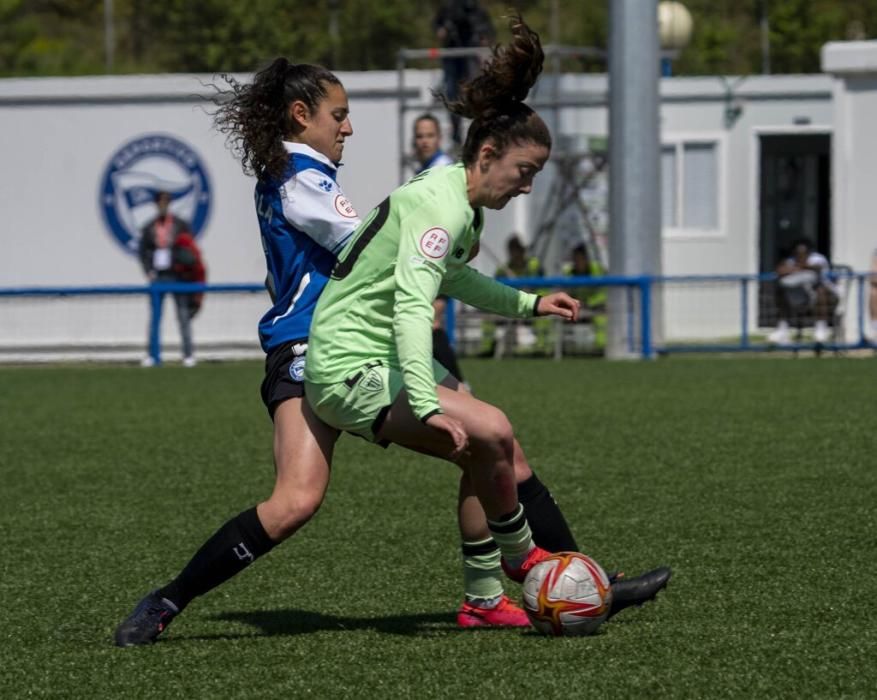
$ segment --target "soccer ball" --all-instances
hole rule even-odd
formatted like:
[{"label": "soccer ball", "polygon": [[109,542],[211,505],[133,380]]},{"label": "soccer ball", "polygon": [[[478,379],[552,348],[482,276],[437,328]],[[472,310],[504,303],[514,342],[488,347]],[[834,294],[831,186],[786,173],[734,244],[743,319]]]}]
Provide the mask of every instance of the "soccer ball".
[{"label": "soccer ball", "polygon": [[581,636],[593,634],[608,616],[612,599],[612,593],[607,575],[598,563],[586,555],[576,552],[561,552],[553,555],[540,562],[529,571],[523,583],[523,606],[533,626],[542,634],[558,636]]}]

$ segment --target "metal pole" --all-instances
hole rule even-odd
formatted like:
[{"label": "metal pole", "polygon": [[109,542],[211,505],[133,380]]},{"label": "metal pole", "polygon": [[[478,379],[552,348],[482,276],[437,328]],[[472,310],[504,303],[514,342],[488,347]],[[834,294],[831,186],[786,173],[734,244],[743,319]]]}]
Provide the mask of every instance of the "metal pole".
[{"label": "metal pole", "polygon": [[[864,328],[864,312],[866,300],[865,297],[865,274],[860,274],[857,279],[858,285],[858,292],[859,300],[857,312],[857,324],[858,332],[857,347],[867,347]],[[868,276],[869,282],[872,277]]]},{"label": "metal pole", "polygon": [[652,279],[648,277],[644,277],[640,284],[641,294],[640,293],[641,305],[641,354],[644,359],[651,359],[653,355],[651,336],[651,328],[652,324],[651,317],[651,291]]},{"label": "metal pole", "polygon": [[[610,275],[661,275],[661,208],[660,203],[658,65],[658,28],[656,3],[639,0],[610,0],[609,67],[610,117],[609,151]],[[625,324],[623,289],[610,288],[607,356],[616,359],[632,357],[630,348],[636,345],[628,335],[630,326],[639,327],[639,323]],[[654,343],[661,341],[657,325],[661,308],[652,308],[650,316],[655,325],[650,332]],[[656,289],[650,300],[658,305],[660,295]],[[644,315],[644,309],[636,308],[631,313]],[[642,303],[650,299],[648,294],[639,296]]]},{"label": "metal pole", "polygon": [[114,33],[113,4],[112,0],[104,0],[104,16],[105,38],[105,73],[112,73],[114,64]]},{"label": "metal pole", "polygon": [[770,38],[768,0],[762,0],[761,5],[761,15],[760,20],[761,42],[762,64],[762,74],[767,75],[771,73],[770,50]]},{"label": "metal pole", "polygon": [[338,48],[340,39],[339,22],[339,18],[340,0],[329,0],[328,4],[329,14],[329,19],[328,30],[330,42],[331,59],[331,64],[330,68],[333,70],[338,70]]}]

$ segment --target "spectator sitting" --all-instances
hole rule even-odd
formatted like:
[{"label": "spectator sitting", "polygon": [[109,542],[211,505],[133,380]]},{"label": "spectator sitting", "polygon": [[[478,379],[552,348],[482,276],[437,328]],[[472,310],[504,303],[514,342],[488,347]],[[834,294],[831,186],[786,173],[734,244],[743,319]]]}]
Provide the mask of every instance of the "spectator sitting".
[{"label": "spectator sitting", "polygon": [[829,342],[831,335],[827,320],[838,302],[836,287],[828,277],[830,265],[826,257],[812,249],[812,244],[803,238],[794,245],[791,256],[781,261],[776,268],[778,278],[776,298],[779,318],[776,330],[767,337],[771,344],[787,345],[791,343],[789,328],[791,317],[812,313],[815,317],[814,328],[814,342],[819,343]]},{"label": "spectator sitting", "polygon": [[[578,321],[588,321],[592,324],[594,332],[594,346],[599,350],[604,350],[606,342],[606,327],[607,319],[606,315],[607,293],[605,287],[584,286],[568,289],[569,294],[581,302]],[[597,277],[604,276],[605,272],[599,262],[591,259],[586,244],[580,244],[572,249],[572,261],[564,265],[564,273],[569,276],[582,277]]]},{"label": "spectator sitting", "polygon": [[537,258],[533,256],[528,257],[526,249],[517,234],[512,234],[507,241],[508,263],[497,268],[495,274],[496,278],[505,277],[509,278],[530,277],[540,277],[544,275],[541,264]]},{"label": "spectator sitting", "polygon": [[[496,269],[494,277],[501,278],[544,277],[544,271],[539,258],[529,255],[518,234],[514,233],[507,240],[508,261]],[[553,322],[546,318],[535,318],[529,324],[513,323],[515,344],[520,349],[545,354],[550,348],[550,336]],[[482,355],[494,354],[496,350],[495,341],[502,332],[497,333],[496,326],[491,322],[486,322],[482,329]],[[524,290],[543,295],[548,294],[549,290],[528,288]]]}]

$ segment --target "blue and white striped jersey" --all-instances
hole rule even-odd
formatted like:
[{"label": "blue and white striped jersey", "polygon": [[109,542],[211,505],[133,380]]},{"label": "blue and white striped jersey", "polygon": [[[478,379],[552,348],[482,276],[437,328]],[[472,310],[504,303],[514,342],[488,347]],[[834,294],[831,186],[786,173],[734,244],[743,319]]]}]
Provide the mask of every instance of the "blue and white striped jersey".
[{"label": "blue and white striped jersey", "polygon": [[315,150],[301,143],[283,142],[290,157],[284,182],[278,186],[277,181],[256,183],[255,200],[267,270],[266,286],[274,303],[259,323],[260,342],[265,353],[286,341],[307,339],[314,309],[334,265],[336,257],[361,220],[336,182],[337,165]]}]

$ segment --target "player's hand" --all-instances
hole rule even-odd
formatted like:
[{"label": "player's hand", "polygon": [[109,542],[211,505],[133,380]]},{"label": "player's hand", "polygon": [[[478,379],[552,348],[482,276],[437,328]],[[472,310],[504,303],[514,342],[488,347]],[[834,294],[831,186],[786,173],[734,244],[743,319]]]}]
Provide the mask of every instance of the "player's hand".
[{"label": "player's hand", "polygon": [[570,321],[574,321],[578,318],[580,302],[564,292],[557,292],[540,298],[536,311],[538,316],[555,315]]},{"label": "player's hand", "polygon": [[450,417],[445,414],[438,413],[431,416],[424,423],[434,429],[447,433],[453,442],[454,446],[452,451],[449,456],[450,461],[455,461],[461,456],[468,446],[468,435],[462,422],[456,419]]}]

